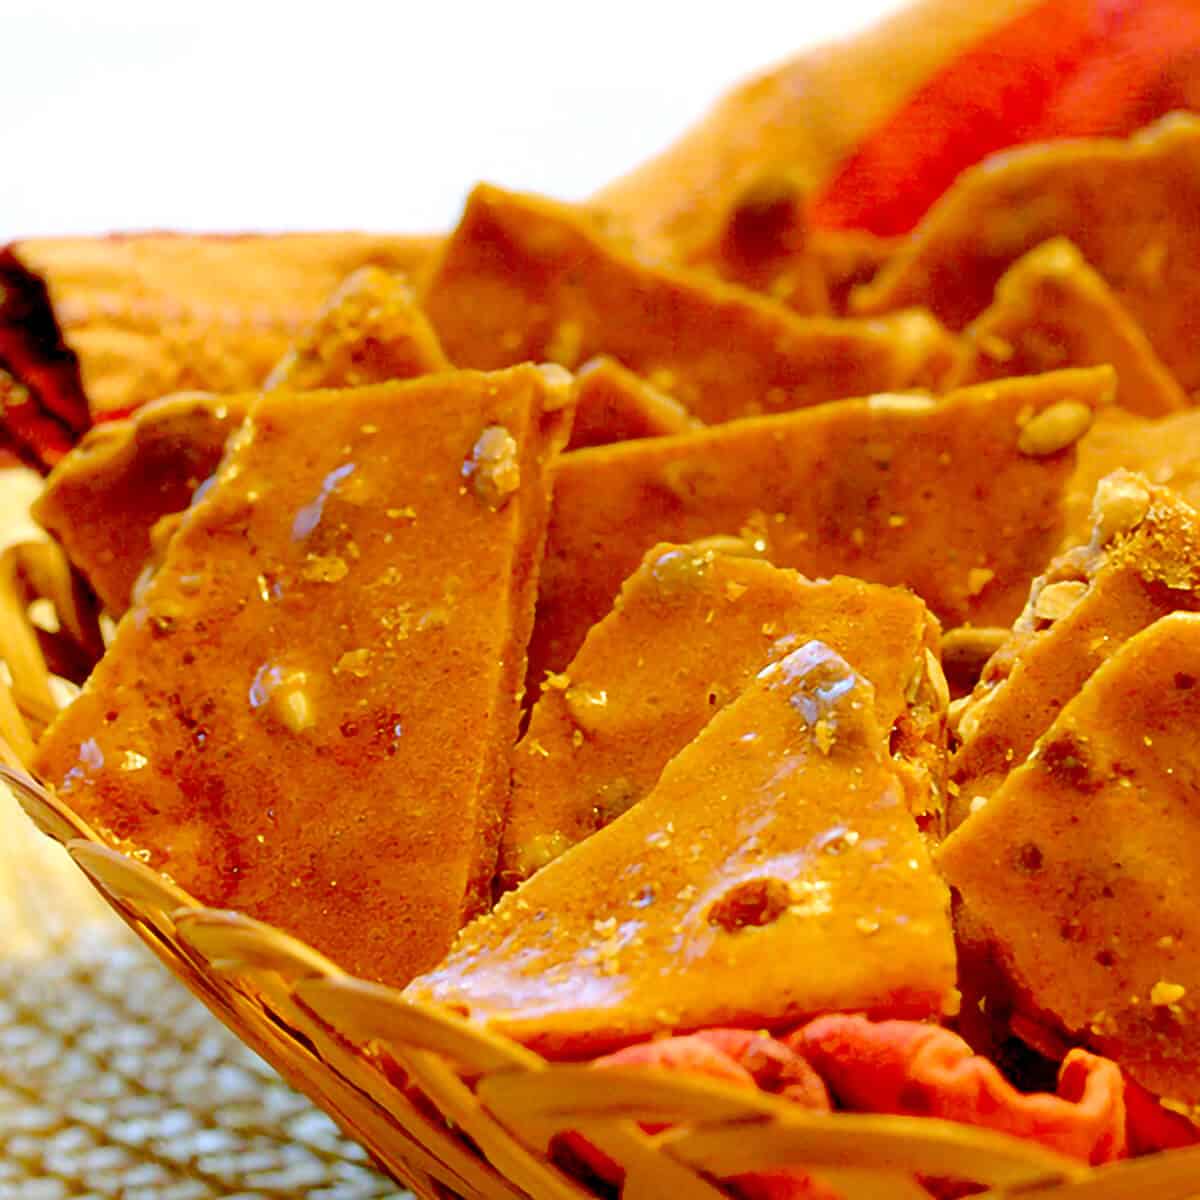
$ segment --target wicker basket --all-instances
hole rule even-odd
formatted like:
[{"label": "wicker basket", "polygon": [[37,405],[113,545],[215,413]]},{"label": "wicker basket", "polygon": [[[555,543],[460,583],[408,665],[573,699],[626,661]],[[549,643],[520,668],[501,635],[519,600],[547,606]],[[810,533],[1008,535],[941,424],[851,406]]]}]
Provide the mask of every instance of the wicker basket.
[{"label": "wicker basket", "polygon": [[[44,648],[55,644],[30,621],[30,601],[52,602],[60,622],[58,639],[89,650],[97,634],[59,550],[13,511],[14,488],[6,487],[0,545],[0,648],[11,683],[0,682],[0,776],[39,828],[62,846],[119,915],[216,1016],[370,1151],[384,1168],[423,1198],[586,1200],[612,1191],[589,1186],[551,1161],[556,1134],[576,1130],[625,1170],[621,1195],[631,1200],[719,1200],[722,1179],[769,1167],[805,1166],[853,1200],[917,1200],[927,1194],[911,1181],[915,1174],[966,1179],[990,1189],[986,1196],[1070,1200],[1200,1200],[1200,1146],[1093,1170],[1024,1140],[928,1118],[812,1113],[780,1100],[709,1081],[637,1069],[593,1071],[586,1066],[551,1064],[511,1041],[479,1031],[449,1011],[411,1004],[391,989],[354,978],[304,944],[275,929],[232,912],[209,910],[145,864],[115,851],[26,770],[32,744],[54,703],[55,685]],[[643,1132],[638,1122],[671,1126],[655,1136]]]}]

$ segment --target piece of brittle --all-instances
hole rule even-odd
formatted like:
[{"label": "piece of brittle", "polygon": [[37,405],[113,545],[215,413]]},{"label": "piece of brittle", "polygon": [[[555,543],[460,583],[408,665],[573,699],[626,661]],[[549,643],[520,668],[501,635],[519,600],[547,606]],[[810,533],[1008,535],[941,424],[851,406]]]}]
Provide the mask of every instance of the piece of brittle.
[{"label": "piece of brittle", "polygon": [[624,585],[612,610],[592,628],[569,666],[546,680],[514,759],[513,792],[501,853],[501,879],[507,886],[521,880],[634,805],[651,790],[668,760],[685,745],[770,662],[810,639],[822,640],[872,682],[880,727],[894,732],[899,770],[910,790],[910,807],[925,827],[936,827],[942,806],[946,691],[937,657],[938,627],[920,600],[909,592],[841,577],[814,581],[760,560],[700,544],[654,546]]},{"label": "piece of brittle", "polygon": [[[565,373],[526,366],[493,375],[454,371],[407,383],[300,394],[281,389],[258,396],[210,488],[183,515],[152,580],[119,624],[114,641],[76,701],[58,717],[39,745],[35,767],[65,800],[117,847],[138,851],[206,905],[236,908],[305,939],[349,971],[398,985],[439,959],[464,921],[487,904],[496,861],[548,500],[547,464],[567,438],[571,384]],[[495,430],[507,451],[495,462],[479,464],[477,446]],[[491,481],[473,488],[470,470]]]},{"label": "piece of brittle", "polygon": [[946,889],[934,871],[894,769],[872,686],[826,645],[813,640],[768,666],[667,765],[651,793],[622,816],[559,857],[462,932],[447,960],[408,988],[409,997],[452,1005],[472,1020],[553,1054],[578,1055],[669,1030],[715,1026],[788,1027],[804,1016],[834,1009],[936,1017],[952,1003],[956,969]]}]

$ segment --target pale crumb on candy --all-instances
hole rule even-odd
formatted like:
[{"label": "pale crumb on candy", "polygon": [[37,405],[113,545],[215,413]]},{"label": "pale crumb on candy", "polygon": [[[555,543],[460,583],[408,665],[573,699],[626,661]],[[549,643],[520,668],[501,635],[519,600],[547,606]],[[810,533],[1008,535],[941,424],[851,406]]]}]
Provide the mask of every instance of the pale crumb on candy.
[{"label": "pale crumb on candy", "polygon": [[576,724],[584,731],[591,732],[595,730],[597,718],[602,717],[608,703],[608,695],[606,690],[588,688],[576,685],[567,688],[564,692],[564,700],[569,713]]},{"label": "pale crumb on candy", "polygon": [[968,570],[967,577],[967,595],[974,597],[979,595],[995,577],[995,573],[992,569],[980,567],[973,567]]},{"label": "pale crumb on candy", "polygon": [[273,697],[280,720],[293,732],[300,733],[314,726],[316,721],[314,708],[308,695],[300,685],[278,689]]},{"label": "pale crumb on candy", "polygon": [[349,568],[341,557],[334,555],[324,556],[309,554],[299,572],[303,579],[310,582],[329,583],[339,582],[347,576]]},{"label": "pale crumb on candy", "polygon": [[941,664],[931,650],[926,648],[924,654],[926,676],[932,692],[935,706],[940,712],[948,709],[951,698],[948,684]]},{"label": "pale crumb on candy", "polygon": [[899,413],[925,413],[936,407],[937,401],[930,396],[918,394],[896,393],[878,393],[867,398],[868,409],[874,412]]},{"label": "pale crumb on candy", "polygon": [[1082,581],[1064,580],[1046,586],[1040,591],[1034,604],[1034,614],[1040,619],[1052,622],[1067,616],[1077,605],[1087,592],[1087,585]]},{"label": "pale crumb on candy", "polygon": [[339,658],[333,669],[335,674],[350,674],[360,678],[365,677],[369,674],[369,663],[371,656],[371,652],[367,647],[345,652]]},{"label": "pale crumb on candy", "polygon": [[1187,989],[1182,985],[1159,979],[1152,987],[1150,997],[1152,1005],[1159,1007],[1174,1007],[1186,994]]},{"label": "pale crumb on candy", "polygon": [[562,365],[556,362],[540,363],[537,368],[542,375],[546,390],[543,407],[546,412],[556,412],[565,407],[571,400],[574,381],[570,372]]},{"label": "pale crumb on candy", "polygon": [[1010,360],[1015,352],[1013,345],[1005,339],[994,333],[987,333],[978,337],[976,343],[981,352],[994,361],[1002,363]]},{"label": "pale crumb on candy", "polygon": [[569,847],[570,843],[564,834],[557,832],[537,835],[520,847],[516,857],[516,867],[521,877],[528,877],[557,858]]},{"label": "pale crumb on candy", "polygon": [[1129,533],[1144,520],[1149,510],[1152,498],[1149,489],[1140,479],[1126,472],[1118,472],[1103,478],[1097,486],[1092,507],[1093,532],[1094,543],[1099,546],[1106,545],[1119,535]]}]

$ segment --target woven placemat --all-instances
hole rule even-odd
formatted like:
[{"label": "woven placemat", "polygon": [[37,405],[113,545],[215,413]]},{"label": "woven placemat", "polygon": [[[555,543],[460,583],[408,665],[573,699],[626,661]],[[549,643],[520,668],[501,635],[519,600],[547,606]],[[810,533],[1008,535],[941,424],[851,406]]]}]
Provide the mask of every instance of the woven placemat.
[{"label": "woven placemat", "polygon": [[102,904],[64,854],[37,833],[0,787],[0,1200],[57,1200],[61,1197],[120,1197],[124,1200],[208,1200],[215,1197],[353,1200],[408,1196],[372,1167],[365,1153],[213,1018]]}]

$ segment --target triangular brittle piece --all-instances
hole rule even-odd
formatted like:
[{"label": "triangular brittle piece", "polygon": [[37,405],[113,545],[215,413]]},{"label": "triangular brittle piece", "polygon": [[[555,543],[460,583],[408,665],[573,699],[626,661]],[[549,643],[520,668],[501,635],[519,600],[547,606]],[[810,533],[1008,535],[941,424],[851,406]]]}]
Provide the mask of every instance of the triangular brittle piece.
[{"label": "triangular brittle piece", "polygon": [[601,357],[584,364],[576,374],[575,399],[576,413],[568,449],[572,450],[647,437],[664,436],[686,432],[701,427],[702,423],[690,414],[675,400],[654,388],[611,358]]},{"label": "triangular brittle piece", "polygon": [[519,362],[552,360],[572,369],[595,354],[608,354],[671,395],[705,423],[793,409],[856,394],[913,387],[938,388],[957,362],[947,351],[946,333],[924,313],[887,323],[801,317],[760,297],[692,272],[648,265],[606,235],[594,217],[565,205],[482,186],[473,192],[465,213],[426,286],[423,302],[449,358],[458,365],[489,369]]},{"label": "triangular brittle piece", "polygon": [[929,822],[941,805],[941,763],[946,690],[937,659],[938,625],[911,592],[846,579],[811,580],[763,561],[719,552],[708,547],[663,545],[654,547],[622,588],[613,610],[591,629],[570,666],[547,681],[514,760],[513,792],[503,845],[500,871],[505,882],[517,882],[631,807],[654,786],[665,764],[770,662],[813,638],[825,643],[873,681],[878,723],[916,756],[935,759],[934,766],[906,771],[912,811]]},{"label": "triangular brittle piece", "polygon": [[1093,542],[1064,554],[1036,581],[1027,605],[1012,634],[985,669],[983,678],[964,707],[957,725],[962,744],[953,762],[951,816],[953,824],[991,797],[1011,770],[1023,763],[1058,714],[1097,669],[1130,638],[1171,611],[1200,609],[1200,514],[1171,493],[1128,473],[1110,476],[1097,491]]},{"label": "triangular brittle piece", "polygon": [[1200,359],[1193,350],[1200,332],[1200,225],[1194,216],[1200,204],[1200,118],[1177,114],[1154,124],[1128,140],[1100,139],[1057,142],[1004,152],[963,173],[922,222],[903,249],[855,296],[855,311],[876,314],[923,304],[953,329],[962,329],[989,304],[994,286],[1007,267],[1026,252],[1054,236],[1068,237],[1102,276],[1147,335],[1156,352],[1187,392],[1200,387]]},{"label": "triangular brittle piece", "polygon": [[1090,678],[1041,738],[1036,752],[941,848],[938,863],[960,893],[970,918],[989,933],[998,956],[1016,985],[1021,1003],[1114,1059],[1137,1081],[1159,1096],[1191,1106],[1200,1104],[1200,933],[1195,900],[1200,881],[1200,774],[1195,748],[1200,719],[1200,614],[1176,612],[1133,637]]},{"label": "triangular brittle piece", "polygon": [[578,649],[588,628],[607,613],[621,585],[650,547],[662,540],[688,542],[711,536],[745,534],[770,560],[812,576],[845,574],[887,584],[911,586],[947,626],[1008,624],[1020,611],[1030,583],[1063,539],[1062,494],[1074,464],[1073,442],[1090,426],[1093,409],[1111,397],[1112,370],[1095,368],[990,384],[960,391],[944,399],[888,395],[720,426],[687,435],[602,447],[564,456],[555,469],[555,501],[531,655],[532,681],[539,684],[546,670],[562,670]]},{"label": "triangular brittle piece", "polygon": [[396,984],[439,959],[464,920],[485,903],[494,870],[547,502],[546,461],[566,437],[570,384],[565,372],[527,366],[502,374],[450,373],[414,382],[343,391],[263,394],[205,496],[187,511],[158,572],[78,699],[54,724],[39,747],[37,768],[71,806],[119,847],[147,852],[151,862],[208,905],[236,908],[300,936],[354,972]]},{"label": "triangular brittle piece", "polygon": [[1146,417],[1158,417],[1189,408],[1188,397],[1158,357],[1150,343],[1101,276],[1091,268],[1071,241],[1058,237],[1021,258],[998,282],[992,305],[967,328],[967,340],[973,351],[966,378],[978,380],[1036,374],[1066,367],[1112,364],[1118,375],[1117,401],[1121,408]]},{"label": "triangular brittle piece", "polygon": [[[118,617],[129,605],[133,586],[151,556],[151,532],[160,518],[185,509],[196,487],[216,470],[230,434],[242,423],[252,397],[190,393],[151,402],[127,419],[99,424],[56,466],[36,507],[37,519],[61,541],[73,564],[86,576],[109,612]],[[448,365],[402,277],[376,268],[362,268],[344,282],[272,372],[265,387],[297,390],[381,383],[445,369]]]},{"label": "triangular brittle piece", "polygon": [[576,1055],[669,1029],[733,1025],[774,1028],[831,1008],[925,1015],[940,1013],[954,986],[955,970],[946,888],[934,872],[892,766],[871,686],[828,648],[814,641],[768,667],[667,766],[653,792],[626,814],[553,862],[464,931],[445,964],[413,983],[409,995],[454,1005],[471,1018],[553,1054]]},{"label": "triangular brittle piece", "polygon": [[230,435],[241,425],[253,397],[244,394],[217,396],[206,393],[184,393],[151,402],[127,419],[105,422],[92,428],[55,468],[33,510],[37,520],[60,541],[73,565],[86,577],[110,615],[119,616],[128,608],[135,584],[151,556],[151,530],[161,517],[186,509],[197,487],[215,471]]},{"label": "triangular brittle piece", "polygon": [[415,377],[449,368],[448,362],[405,280],[400,276],[375,267],[363,267],[347,278],[281,359],[267,379],[264,388],[286,387],[297,391],[331,387],[352,387]]}]

